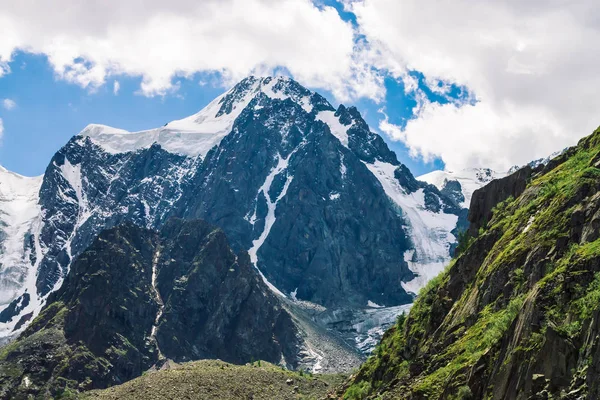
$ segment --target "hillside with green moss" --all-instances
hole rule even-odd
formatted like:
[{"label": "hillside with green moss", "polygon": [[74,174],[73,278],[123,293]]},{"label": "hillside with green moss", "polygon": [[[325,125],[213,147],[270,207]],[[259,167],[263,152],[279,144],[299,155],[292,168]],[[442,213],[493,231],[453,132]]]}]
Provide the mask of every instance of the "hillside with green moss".
[{"label": "hillside with green moss", "polygon": [[459,253],[444,272],[423,289],[408,316],[399,318],[397,324],[387,332],[375,352],[346,386],[338,392],[338,396],[348,399],[600,399],[600,129],[546,165],[535,169],[525,168],[476,192],[471,204],[469,233],[462,241]]}]

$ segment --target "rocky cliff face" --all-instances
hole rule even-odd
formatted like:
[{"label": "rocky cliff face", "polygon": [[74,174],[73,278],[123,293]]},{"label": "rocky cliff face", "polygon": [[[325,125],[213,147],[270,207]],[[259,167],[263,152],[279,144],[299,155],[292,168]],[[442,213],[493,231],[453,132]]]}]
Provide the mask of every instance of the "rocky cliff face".
[{"label": "rocky cliff face", "polygon": [[[42,180],[37,216],[23,235],[14,239],[19,245],[17,268],[26,279],[17,284],[0,315],[0,337],[21,333],[45,302],[48,295],[60,287],[74,258],[92,243],[98,233],[126,221],[159,230],[170,216],[205,220],[222,228],[235,251],[245,250],[272,289],[290,299],[303,300],[332,308],[365,308],[369,305],[395,306],[411,302],[415,293],[449,261],[458,220],[465,215],[454,199],[431,185],[417,181],[378,135],[372,133],[356,108],[340,106],[336,110],[327,100],[290,79],[248,77],[197,114],[150,131],[129,132],[100,125],[91,125],[67,143],[52,159]],[[4,266],[0,275],[9,274]]]},{"label": "rocky cliff face", "polygon": [[0,398],[25,398],[29,395],[58,397],[71,391],[106,387],[129,380],[167,359],[181,361],[205,358],[218,358],[238,364],[261,359],[294,367],[302,344],[292,319],[255,271],[246,252],[234,253],[229,247],[223,232],[204,222],[170,219],[158,233],[129,223],[101,233],[91,246],[75,259],[61,289],[52,293],[41,313],[17,340],[5,347],[0,354]]},{"label": "rocky cliff face", "polygon": [[510,198],[514,198],[520,196],[526,188],[529,180],[535,171],[529,166],[525,166],[508,176],[492,181],[480,190],[475,191],[471,200],[468,216],[469,226],[469,234],[472,236],[477,236],[479,229],[485,226],[492,217],[494,209],[498,204]]},{"label": "rocky cliff face", "polygon": [[446,272],[431,282],[422,292],[407,317],[400,317],[395,326],[386,333],[374,356],[368,360],[344,391],[346,398],[469,399],[595,399],[600,397],[598,379],[600,368],[600,334],[598,322],[600,315],[600,224],[600,129],[545,166],[519,172],[485,187],[474,194],[470,217],[475,235],[449,266]]}]

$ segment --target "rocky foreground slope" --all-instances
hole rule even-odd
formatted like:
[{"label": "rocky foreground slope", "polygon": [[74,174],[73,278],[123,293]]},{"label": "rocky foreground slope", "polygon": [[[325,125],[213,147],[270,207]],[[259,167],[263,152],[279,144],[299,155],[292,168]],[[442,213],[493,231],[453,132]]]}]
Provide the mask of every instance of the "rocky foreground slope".
[{"label": "rocky foreground slope", "polygon": [[451,262],[446,271],[424,289],[407,317],[400,317],[395,326],[386,333],[376,351],[338,396],[349,399],[599,399],[600,393],[600,129],[544,166],[526,167],[507,177],[493,182],[474,194],[469,215],[471,237],[459,247],[460,254]]}]

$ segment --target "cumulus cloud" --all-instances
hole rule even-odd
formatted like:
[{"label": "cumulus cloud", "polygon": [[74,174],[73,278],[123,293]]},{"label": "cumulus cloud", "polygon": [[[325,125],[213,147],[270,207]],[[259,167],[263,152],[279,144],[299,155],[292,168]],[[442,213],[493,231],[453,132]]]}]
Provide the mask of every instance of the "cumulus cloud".
[{"label": "cumulus cloud", "polygon": [[118,95],[120,89],[120,85],[119,81],[114,81],[113,86],[113,93],[114,95]]},{"label": "cumulus cloud", "polygon": [[[379,66],[405,82],[408,93],[417,96],[418,104],[413,117],[405,126],[395,126],[384,120],[379,127],[393,138],[405,142],[414,154],[426,158],[440,157],[450,170],[470,166],[487,166],[500,169],[523,163],[575,143],[577,139],[590,133],[600,122],[600,98],[596,93],[600,83],[597,67],[600,62],[600,10],[594,0],[567,2],[556,0],[509,1],[493,0],[482,2],[459,0],[448,2],[413,0],[361,0],[346,2],[347,7],[356,14],[360,31],[380,54]],[[443,105],[429,102],[407,72],[416,70],[424,74],[426,83],[435,91],[444,91],[448,82],[465,87],[476,97],[461,104],[452,103]]]},{"label": "cumulus cloud", "polygon": [[296,78],[308,85],[329,89],[342,100],[355,96],[381,96],[382,82],[357,54],[352,24],[343,21],[335,8],[318,6],[309,0],[217,0],[131,1],[109,0],[95,3],[64,0],[41,2],[0,0],[0,25],[7,34],[0,35],[0,64],[6,72],[11,56],[16,49],[46,54],[59,77],[86,87],[93,88],[103,84],[110,75],[126,74],[143,77],[141,91],[147,95],[165,94],[175,89],[173,78],[190,76],[199,71],[215,71],[225,75],[228,84],[252,73],[268,73],[278,67],[284,67]]},{"label": "cumulus cloud", "polygon": [[11,110],[15,108],[16,107],[16,103],[14,100],[7,98],[6,98],[2,100],[2,104],[5,109],[7,110]]},{"label": "cumulus cloud", "polygon": [[[505,0],[440,2],[435,0],[341,0],[356,17],[357,25],[344,21],[335,9],[310,0],[175,0],[167,2],[152,0],[81,2],[70,0],[42,1],[0,1],[0,76],[10,73],[10,62],[16,50],[47,55],[57,77],[92,90],[114,79],[113,93],[119,93],[119,75],[142,77],[140,91],[147,96],[167,94],[177,90],[177,79],[201,72],[224,77],[225,87],[249,74],[269,74],[283,68],[305,85],[330,90],[339,101],[349,102],[363,97],[381,101],[385,96],[384,77],[390,76],[404,82],[406,93],[418,100],[411,119],[400,127],[383,118],[379,127],[393,139],[405,142],[415,157],[442,158],[449,170],[472,166],[486,166],[501,170],[543,156],[575,142],[598,125],[600,74],[596,73],[600,60],[600,9],[593,0],[564,1],[560,0]],[[423,81],[437,96],[448,96],[454,86],[464,87],[472,97],[441,104],[431,101],[422,89]],[[420,85],[411,71],[419,71],[424,77]],[[387,112],[393,111],[394,104],[386,104]]]}]

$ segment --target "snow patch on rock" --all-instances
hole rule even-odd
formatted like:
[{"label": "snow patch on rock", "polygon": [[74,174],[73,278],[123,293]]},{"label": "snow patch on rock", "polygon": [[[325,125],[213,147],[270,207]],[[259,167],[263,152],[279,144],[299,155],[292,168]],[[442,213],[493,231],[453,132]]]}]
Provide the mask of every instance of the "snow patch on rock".
[{"label": "snow patch on rock", "polygon": [[383,308],[386,306],[379,305],[375,303],[370,300],[368,300],[367,305],[368,307],[373,308]]},{"label": "snow patch on rock", "polygon": [[338,138],[343,145],[348,148],[349,142],[348,135],[348,131],[353,125],[344,125],[340,122],[338,117],[335,116],[335,112],[327,110],[326,111],[322,111],[317,114],[316,119],[326,124],[329,128],[332,134],[337,138]]},{"label": "snow patch on rock", "polygon": [[[265,218],[264,227],[259,237],[252,242],[252,246],[248,251],[252,264],[256,267],[265,283],[273,292],[283,297],[286,297],[282,292],[269,282],[262,272],[258,267],[258,252],[268,236],[276,220],[276,215],[275,215],[277,204],[286,194],[289,187],[293,179],[293,176],[287,176],[286,181],[282,190],[275,200],[272,200],[269,194],[271,186],[276,176],[283,172],[287,169],[289,160],[295,151],[284,158],[277,154],[277,165],[272,169],[257,193],[257,198],[262,193],[267,202],[267,214]],[[256,208],[254,214],[251,220],[253,225],[256,220]]]}]

